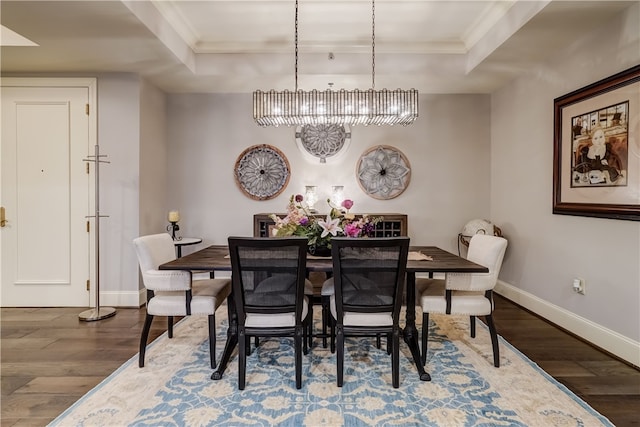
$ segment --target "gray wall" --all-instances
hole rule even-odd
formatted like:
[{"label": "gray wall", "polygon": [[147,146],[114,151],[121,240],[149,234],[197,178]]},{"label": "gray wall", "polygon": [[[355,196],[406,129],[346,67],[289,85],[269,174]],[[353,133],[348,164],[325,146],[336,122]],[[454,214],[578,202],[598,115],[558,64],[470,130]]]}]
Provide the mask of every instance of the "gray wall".
[{"label": "gray wall", "polygon": [[[345,196],[355,201],[353,212],[406,213],[409,219],[409,233],[414,244],[432,244],[456,251],[457,233],[469,219],[488,216],[490,212],[489,190],[490,186],[490,98],[486,95],[426,95],[421,97],[420,108],[423,113],[415,124],[407,127],[352,127],[352,142],[339,161],[320,164],[319,160],[308,161],[295,144],[295,128],[260,128],[252,120],[251,94],[208,95],[170,95],[168,103],[169,177],[168,191],[170,204],[181,211],[183,235],[204,237],[206,244],[225,244],[229,235],[252,235],[252,214],[284,212],[290,195],[304,192],[304,185],[317,185],[320,200],[316,205],[320,213],[329,213],[326,201],[332,185],[345,185]],[[234,166],[239,154],[254,144],[270,144],[281,150],[291,165],[291,178],[287,188],[276,198],[268,201],[256,201],[244,195],[234,181]],[[391,145],[402,151],[411,163],[411,183],[405,192],[395,199],[377,200],[365,194],[358,185],[355,174],[356,163],[364,151],[375,145]]]},{"label": "gray wall", "polygon": [[100,171],[100,201],[101,213],[109,217],[101,219],[100,248],[100,259],[101,305],[108,306],[130,305],[139,299],[137,259],[131,242],[139,233],[140,202],[139,173],[140,153],[141,99],[140,79],[135,75],[123,73],[98,76],[98,141],[100,145],[101,154],[107,155],[110,163],[102,165]]},{"label": "gray wall", "polygon": [[[492,96],[491,181],[491,218],[501,225],[510,242],[501,276],[503,282],[502,293],[585,338],[640,365],[640,232],[640,222],[558,215],[552,215],[553,161],[553,99],[640,63],[640,6],[636,4],[624,14],[575,43],[570,52],[560,52],[556,60],[540,65]],[[571,287],[574,276],[586,279],[586,295],[575,294]],[[640,139],[630,139],[630,156],[640,156]],[[635,111],[630,125],[638,127],[639,113]]]},{"label": "gray wall", "polygon": [[168,154],[168,145],[166,132],[167,112],[166,94],[144,80],[141,85],[140,142],[140,160],[139,187],[140,210],[139,221],[140,234],[144,235],[153,233],[163,229],[167,224],[167,217],[158,216],[158,212],[168,211],[172,208],[168,204],[167,182],[168,168],[171,164]]}]

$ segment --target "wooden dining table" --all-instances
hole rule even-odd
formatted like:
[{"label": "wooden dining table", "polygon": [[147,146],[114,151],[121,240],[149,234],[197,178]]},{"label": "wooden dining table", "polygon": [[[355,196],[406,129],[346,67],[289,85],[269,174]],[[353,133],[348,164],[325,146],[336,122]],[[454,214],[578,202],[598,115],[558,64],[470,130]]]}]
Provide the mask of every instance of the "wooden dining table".
[{"label": "wooden dining table", "polygon": [[[403,331],[403,337],[411,352],[416,367],[421,380],[427,381],[431,379],[421,362],[418,331],[416,325],[416,298],[415,291],[416,273],[427,273],[431,276],[436,273],[461,272],[465,273],[488,272],[488,268],[465,259],[459,256],[434,246],[411,246],[410,251],[410,258],[407,262],[406,299],[406,322]],[[162,270],[176,270],[209,271],[213,277],[216,271],[231,271],[231,263],[227,245],[213,245],[158,266]],[[229,324],[225,346],[219,363],[211,378],[215,380],[221,379],[237,343],[237,317],[232,293],[227,303],[227,307],[229,315]],[[314,257],[308,256],[306,263],[308,272],[320,272],[331,273],[333,268],[332,259],[328,257]]]}]

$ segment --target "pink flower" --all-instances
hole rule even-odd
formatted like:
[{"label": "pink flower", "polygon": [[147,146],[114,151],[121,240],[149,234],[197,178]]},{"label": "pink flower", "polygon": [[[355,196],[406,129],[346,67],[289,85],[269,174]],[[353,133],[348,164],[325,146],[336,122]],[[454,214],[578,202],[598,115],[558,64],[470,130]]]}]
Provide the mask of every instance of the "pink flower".
[{"label": "pink flower", "polygon": [[352,223],[348,223],[344,228],[344,233],[349,237],[359,237],[361,230],[358,226],[359,225]]},{"label": "pink flower", "polygon": [[344,201],[343,199],[341,206],[348,210],[352,207],[354,203],[353,201],[349,199],[345,199]]}]

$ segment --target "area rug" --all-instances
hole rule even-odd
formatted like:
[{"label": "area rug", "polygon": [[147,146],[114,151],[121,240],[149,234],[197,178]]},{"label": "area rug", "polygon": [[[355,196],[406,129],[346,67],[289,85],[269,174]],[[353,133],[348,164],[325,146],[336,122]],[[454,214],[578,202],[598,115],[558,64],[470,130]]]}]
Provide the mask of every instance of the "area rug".
[{"label": "area rug", "polygon": [[[136,355],[55,419],[50,426],[400,426],[612,426],[610,422],[500,337],[501,367],[494,368],[489,334],[484,324],[478,321],[476,338],[469,338],[467,318],[431,315],[429,350],[426,370],[433,376],[430,382],[420,381],[407,346],[401,344],[400,365],[400,389],[391,386],[391,361],[385,350],[376,348],[374,339],[362,338],[346,339],[344,387],[336,387],[336,357],[316,339],[309,355],[303,357],[303,387],[298,391],[295,386],[293,343],[290,339],[263,339],[247,361],[246,390],[238,391],[237,352],[232,358],[222,380],[210,380],[206,316],[184,318],[175,328],[173,338],[162,335],[149,346],[146,356],[146,367],[139,369]],[[219,321],[218,354],[222,352],[226,331],[226,308],[221,307],[217,316]]]}]

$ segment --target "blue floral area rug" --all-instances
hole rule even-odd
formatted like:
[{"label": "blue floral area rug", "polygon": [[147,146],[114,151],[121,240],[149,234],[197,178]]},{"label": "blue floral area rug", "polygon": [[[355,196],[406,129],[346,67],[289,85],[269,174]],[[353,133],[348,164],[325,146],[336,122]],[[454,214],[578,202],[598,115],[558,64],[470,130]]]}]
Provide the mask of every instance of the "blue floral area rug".
[{"label": "blue floral area rug", "polygon": [[[310,353],[303,357],[303,388],[295,389],[293,343],[291,339],[262,339],[259,346],[247,359],[246,390],[238,391],[237,352],[232,358],[222,380],[210,380],[206,316],[185,318],[175,327],[173,339],[163,334],[148,347],[145,368],[138,368],[136,355],[52,422],[52,426],[456,426],[612,426],[611,423],[500,337],[501,367],[494,368],[489,334],[484,324],[478,321],[476,338],[470,338],[468,318],[431,315],[427,369],[433,379],[429,382],[420,381],[407,346],[401,343],[400,366],[400,389],[391,386],[391,361],[385,350],[376,348],[374,338],[347,339],[344,385],[341,389],[336,386],[336,357],[316,339]],[[221,354],[226,334],[226,306],[218,309],[218,354]]]}]

